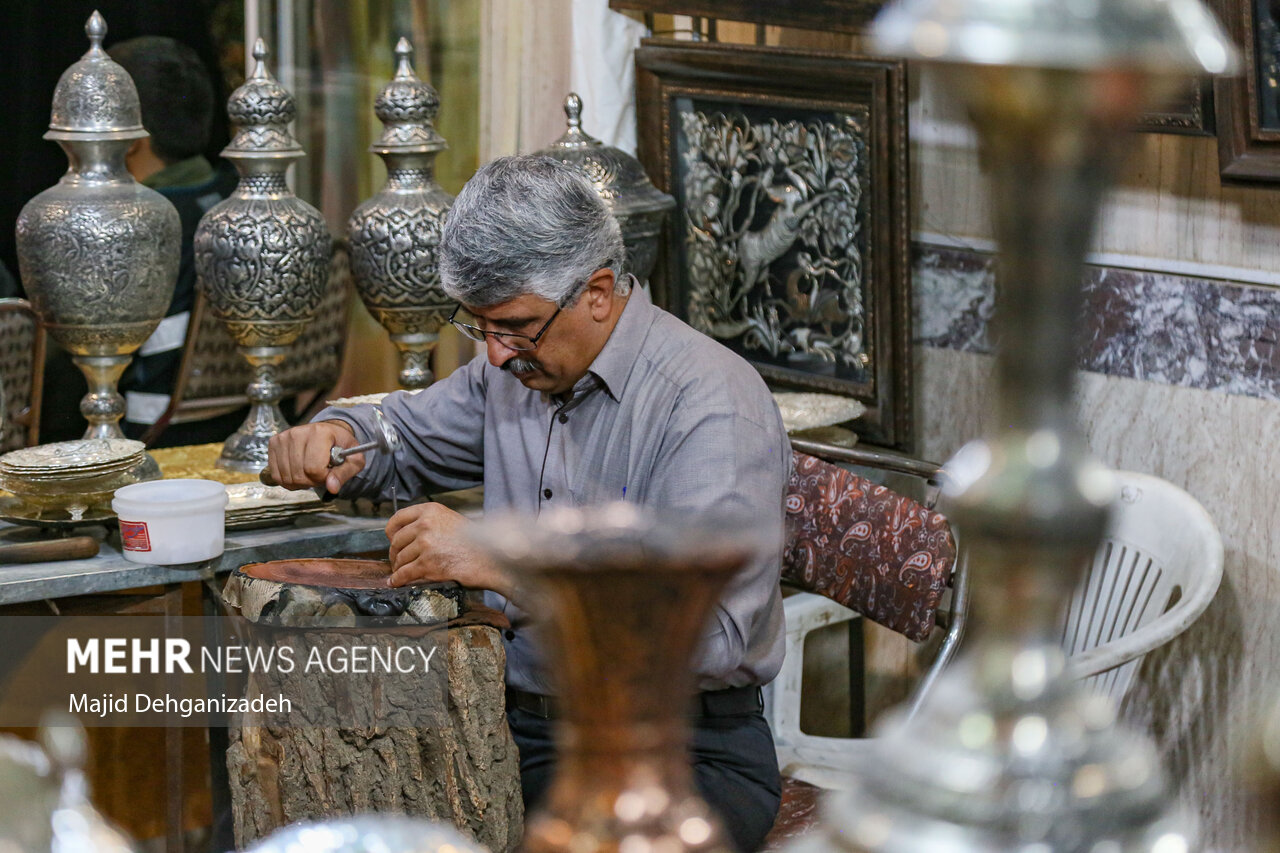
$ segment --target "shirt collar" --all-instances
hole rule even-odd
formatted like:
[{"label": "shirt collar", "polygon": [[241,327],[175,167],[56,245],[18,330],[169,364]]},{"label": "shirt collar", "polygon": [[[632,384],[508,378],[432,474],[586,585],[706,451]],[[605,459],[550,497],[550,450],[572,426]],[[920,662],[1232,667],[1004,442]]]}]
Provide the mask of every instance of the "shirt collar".
[{"label": "shirt collar", "polygon": [[655,309],[648,294],[632,276],[630,294],[617,323],[601,351],[592,362],[589,373],[597,377],[602,386],[615,401],[621,400],[627,381],[639,357],[654,317]]}]

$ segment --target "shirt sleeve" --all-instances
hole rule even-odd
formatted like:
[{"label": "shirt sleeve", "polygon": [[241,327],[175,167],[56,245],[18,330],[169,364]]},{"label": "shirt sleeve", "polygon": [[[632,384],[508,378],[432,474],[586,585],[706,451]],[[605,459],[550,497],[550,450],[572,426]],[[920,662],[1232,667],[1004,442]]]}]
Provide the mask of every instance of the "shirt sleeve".
[{"label": "shirt sleeve", "polygon": [[656,507],[735,520],[763,533],[772,544],[733,578],[719,600],[694,661],[700,690],[767,683],[778,673],[783,657],[783,611],[779,585],[785,494],[792,453],[775,406],[756,412],[697,406],[676,408],[651,478],[648,501]]},{"label": "shirt sleeve", "polygon": [[[365,454],[365,467],[345,484],[339,495],[347,498],[362,497],[389,501],[393,482],[399,499],[414,499],[439,492],[481,485],[483,473],[484,433],[487,359],[482,355],[418,393],[392,392],[379,404],[384,417],[398,432],[402,443],[393,460],[379,451]],[[371,440],[376,431],[373,404],[345,408],[328,407],[312,420],[341,420],[352,426],[359,441]]]}]

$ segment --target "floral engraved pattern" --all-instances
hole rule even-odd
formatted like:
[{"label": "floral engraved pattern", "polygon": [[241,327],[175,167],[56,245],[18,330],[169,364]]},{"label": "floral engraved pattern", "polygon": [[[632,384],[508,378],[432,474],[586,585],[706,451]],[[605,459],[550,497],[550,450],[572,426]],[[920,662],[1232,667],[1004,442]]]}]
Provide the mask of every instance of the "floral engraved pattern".
[{"label": "floral engraved pattern", "polygon": [[148,319],[158,323],[170,299],[176,275],[180,228],[174,207],[157,194],[103,200],[95,204],[90,198],[79,202],[58,191],[63,198],[51,198],[52,193],[43,194],[28,205],[18,223],[19,264],[34,305],[49,322],[64,325],[119,323]]},{"label": "floral engraved pattern", "polygon": [[297,198],[271,199],[245,199],[238,188],[235,195],[211,209],[202,220],[194,241],[198,279],[215,313],[224,320],[236,322],[232,333],[247,324],[304,321],[312,316],[322,296],[327,279],[331,241],[325,222],[317,211]]},{"label": "floral engraved pattern", "polygon": [[740,112],[694,111],[680,113],[683,209],[681,226],[689,290],[687,310],[691,325],[751,355],[829,364],[837,372],[860,372],[871,368],[871,354],[864,338],[864,277],[868,219],[868,110],[855,106],[850,112],[831,114],[828,120],[750,120]]},{"label": "floral engraved pattern", "polygon": [[356,210],[350,222],[353,273],[360,293],[367,305],[385,308],[419,308],[448,314],[453,305],[441,288],[436,256],[443,218],[447,208],[425,204],[381,205],[376,197]]},{"label": "floral engraved pattern", "polygon": [[383,89],[375,99],[374,107],[376,115],[384,122],[430,122],[439,111],[439,99],[435,90],[415,78],[411,80],[396,80]]},{"label": "floral engraved pattern", "polygon": [[868,481],[843,468],[797,451],[785,504],[786,542],[783,557],[782,577],[808,591],[823,595],[917,642],[925,640],[935,624],[937,607],[956,563],[956,546],[945,516],[887,488]]},{"label": "floral engraved pattern", "polygon": [[132,80],[122,68],[108,61],[84,59],[70,67],[60,80],[54,97],[51,126],[60,128],[105,129],[112,130],[141,127],[139,100]]}]

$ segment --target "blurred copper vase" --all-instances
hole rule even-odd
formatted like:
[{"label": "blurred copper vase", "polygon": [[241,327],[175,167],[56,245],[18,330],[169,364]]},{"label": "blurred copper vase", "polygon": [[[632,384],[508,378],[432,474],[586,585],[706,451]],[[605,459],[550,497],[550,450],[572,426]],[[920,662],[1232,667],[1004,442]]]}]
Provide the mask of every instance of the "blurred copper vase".
[{"label": "blurred copper vase", "polygon": [[694,788],[689,753],[689,709],[696,689],[690,661],[723,586],[766,542],[741,526],[660,519],[626,503],[599,508],[544,511],[537,520],[487,520],[474,537],[522,584],[543,619],[541,637],[558,679],[557,768],[545,805],[527,818],[524,850],[536,853],[617,850],[623,838],[636,850],[705,851],[732,849],[723,828]]}]

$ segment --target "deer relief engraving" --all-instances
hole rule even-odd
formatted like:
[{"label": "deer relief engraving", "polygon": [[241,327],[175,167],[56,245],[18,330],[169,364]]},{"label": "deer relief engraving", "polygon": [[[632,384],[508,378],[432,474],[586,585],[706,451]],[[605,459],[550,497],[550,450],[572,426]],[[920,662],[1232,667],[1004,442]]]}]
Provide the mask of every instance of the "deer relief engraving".
[{"label": "deer relief engraving", "polygon": [[811,369],[816,365],[847,373],[868,369],[871,361],[864,345],[863,264],[862,238],[867,212],[862,189],[867,180],[865,116],[838,114],[830,122],[770,121],[752,123],[743,115],[697,111],[681,114],[684,211],[683,222],[690,323],[715,338],[732,342],[743,351]]}]

